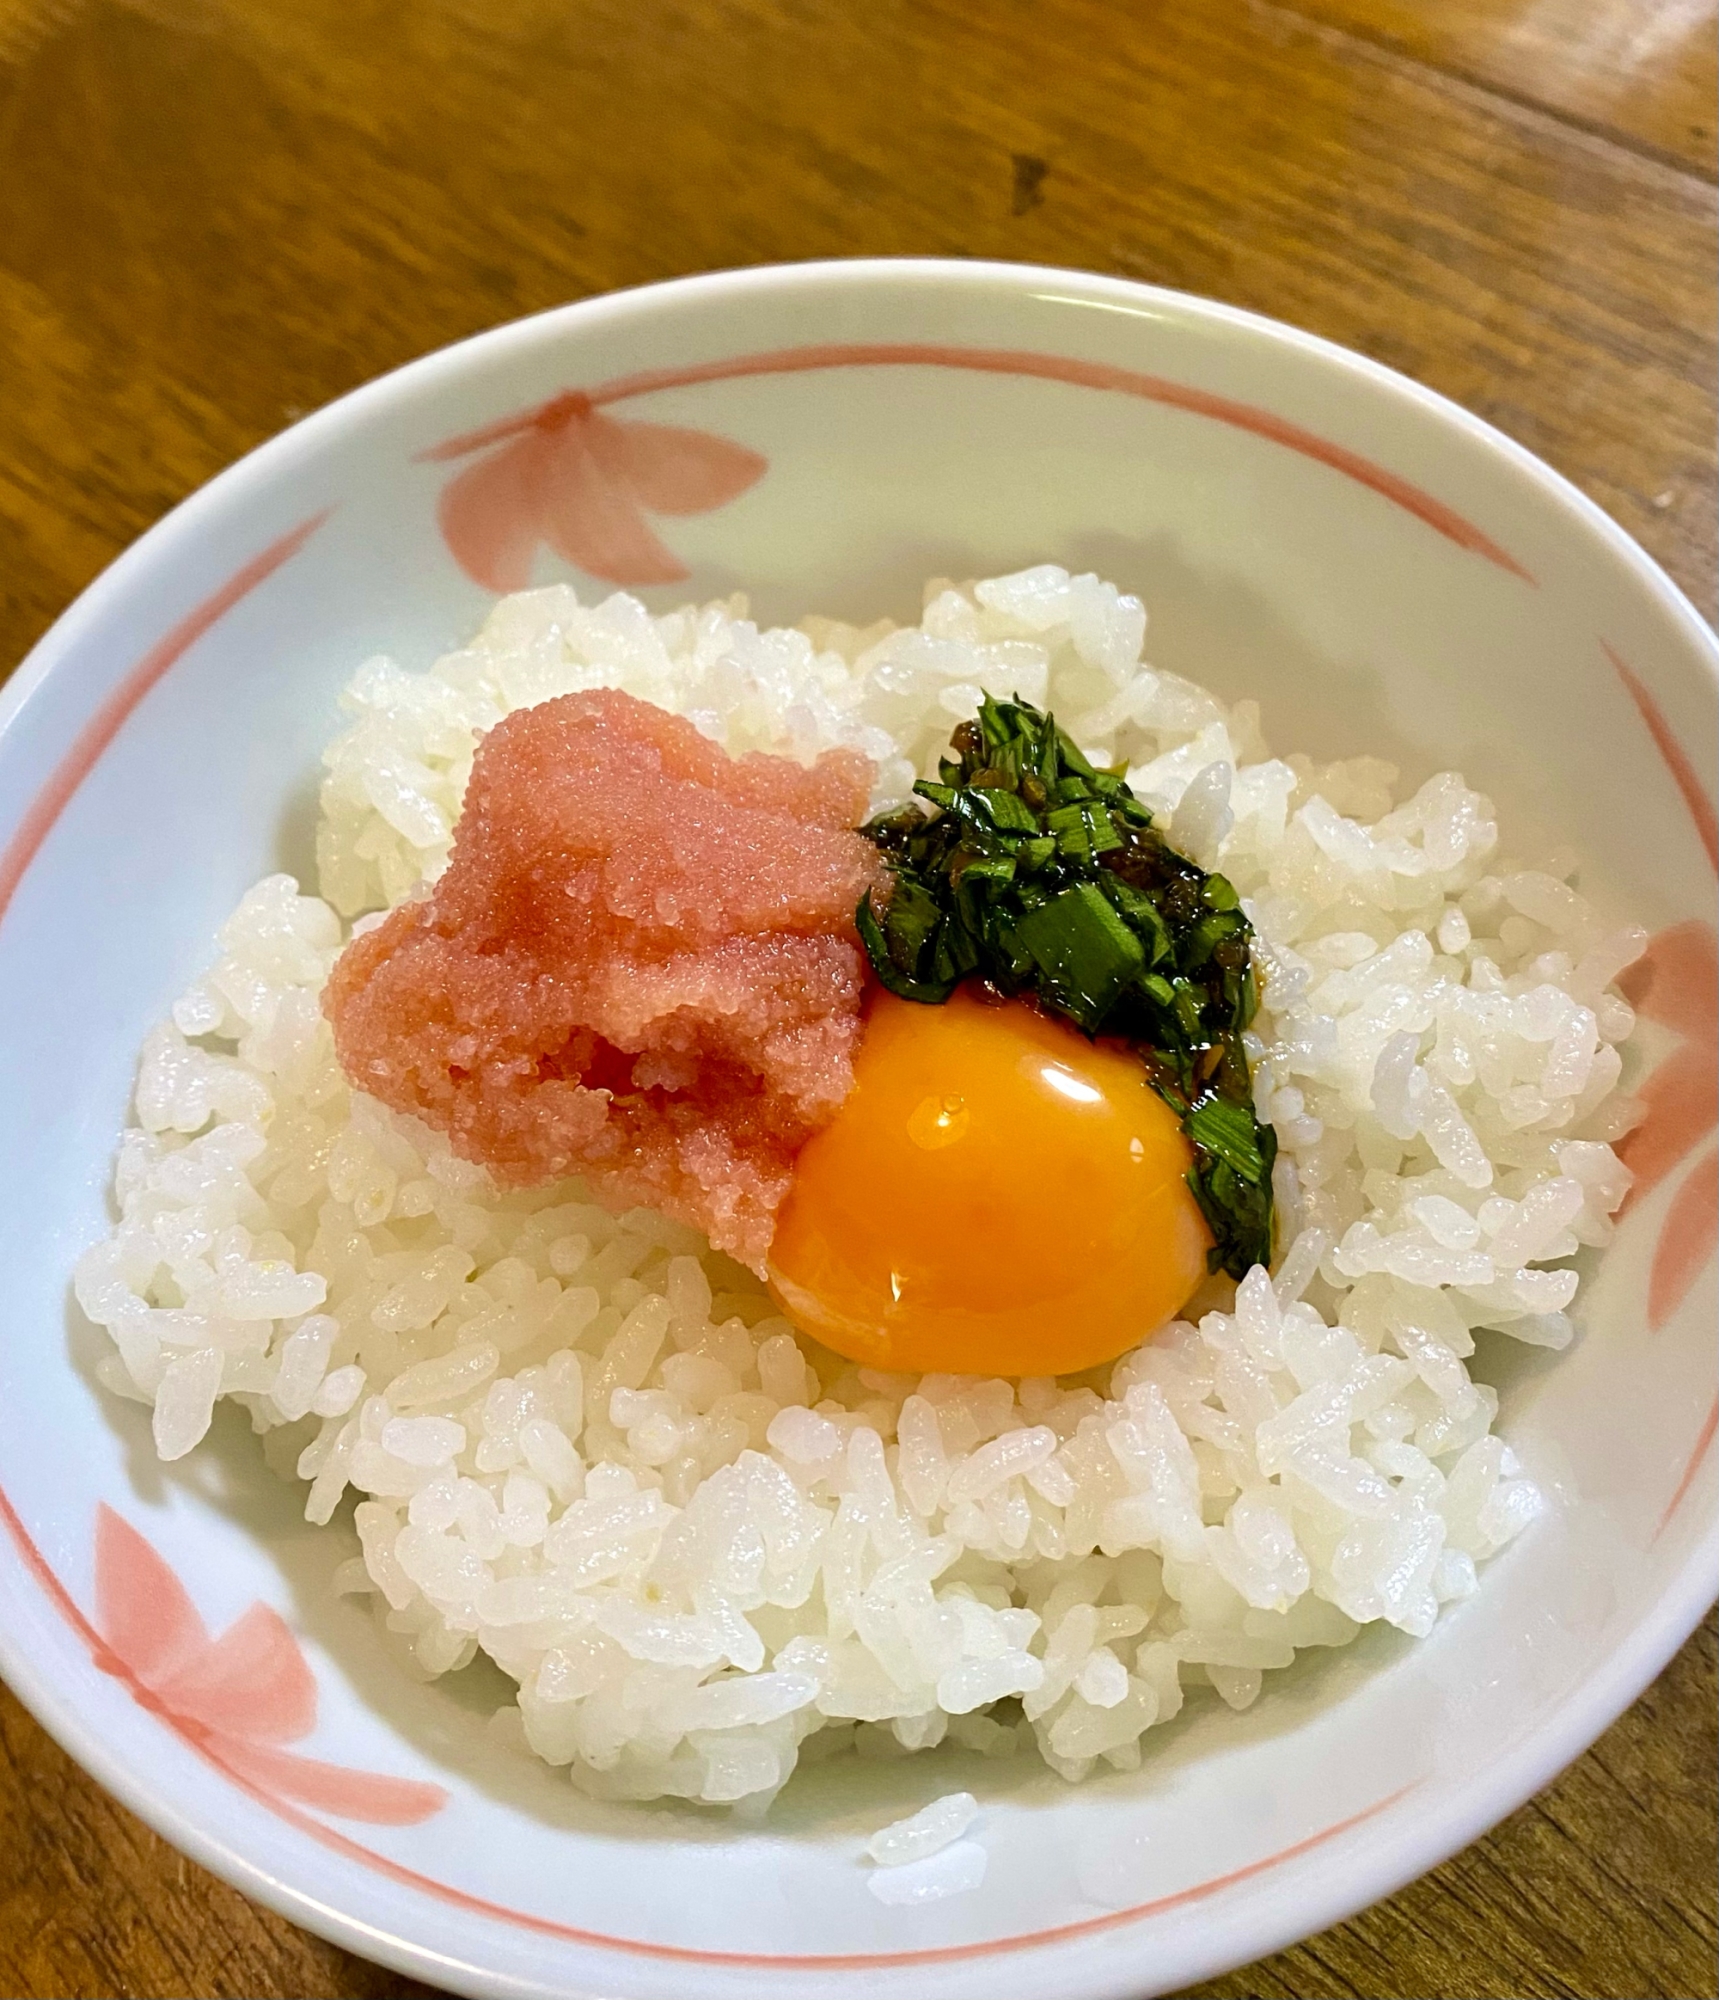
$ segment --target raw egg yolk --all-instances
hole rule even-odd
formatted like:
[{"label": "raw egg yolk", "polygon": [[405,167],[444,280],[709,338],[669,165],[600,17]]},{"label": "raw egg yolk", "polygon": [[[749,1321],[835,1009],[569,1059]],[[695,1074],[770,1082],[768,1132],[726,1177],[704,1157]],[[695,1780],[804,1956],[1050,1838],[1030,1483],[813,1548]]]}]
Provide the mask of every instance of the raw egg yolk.
[{"label": "raw egg yolk", "polygon": [[1185,1179],[1194,1157],[1177,1117],[1149,1085],[1139,1059],[1118,1047],[1099,1045],[1023,1002],[988,1002],[963,987],[939,1007],[873,994],[855,1064],[855,1083],[838,1114],[800,1150],[769,1253],[768,1278],[779,1303],[802,1330],[845,1356],[885,1371],[1025,1376],[1065,1375],[1116,1357],[1170,1319],[1204,1277],[1211,1236]]}]

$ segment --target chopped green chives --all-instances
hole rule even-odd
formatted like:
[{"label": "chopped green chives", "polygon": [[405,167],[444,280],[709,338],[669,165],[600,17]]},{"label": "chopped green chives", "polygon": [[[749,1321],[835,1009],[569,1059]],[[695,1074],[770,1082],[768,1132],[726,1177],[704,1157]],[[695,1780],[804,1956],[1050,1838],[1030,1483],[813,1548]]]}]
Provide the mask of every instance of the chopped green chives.
[{"label": "chopped green chives", "polygon": [[862,829],[884,854],[893,880],[887,905],[879,912],[867,896],[856,915],[860,937],[880,983],[903,999],[940,1004],[963,978],[979,977],[1007,995],[1026,994],[1089,1034],[1121,1037],[1138,1049],[1151,1084],[1176,1111],[1196,1152],[1189,1183],[1215,1238],[1209,1266],[1240,1276],[1272,1255],[1274,1131],[1256,1120],[1243,1034],[1258,1001],[1249,925],[1232,885],[1169,847],[1119,773],[1096,771],[1050,717],[1024,702],[984,698],[977,718],[958,727],[939,778],[914,787],[930,810],[911,804]]}]

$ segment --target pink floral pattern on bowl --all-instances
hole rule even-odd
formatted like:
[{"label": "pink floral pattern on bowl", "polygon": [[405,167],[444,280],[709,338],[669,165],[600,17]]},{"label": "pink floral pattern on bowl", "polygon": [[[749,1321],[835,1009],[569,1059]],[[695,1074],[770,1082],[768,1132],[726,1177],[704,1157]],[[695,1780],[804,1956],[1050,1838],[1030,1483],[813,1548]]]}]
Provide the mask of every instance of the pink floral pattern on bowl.
[{"label": "pink floral pattern on bowl", "polygon": [[626,586],[680,581],[690,573],[647,525],[642,514],[689,515],[716,510],[746,491],[768,470],[768,458],[712,432],[607,418],[600,407],[681,387],[760,376],[868,367],[930,368],[1017,376],[1055,382],[1170,406],[1256,435],[1321,463],[1411,513],[1449,541],[1533,585],[1533,575],[1474,523],[1424,489],[1332,440],[1261,407],[1158,376],[1048,353],[916,343],[818,343],[615,378],[587,389],[563,391],[543,402],[417,453],[419,463],[487,454],[443,487],[437,519],[450,553],[473,580],[500,593],[526,587],[537,546],[546,545],[588,575]]},{"label": "pink floral pattern on bowl", "polygon": [[527,586],[536,549],[544,543],[578,569],[618,584],[644,585],[682,580],[689,572],[648,526],[644,513],[687,516],[716,509],[744,493],[768,468],[764,456],[714,434],[681,427],[620,421],[597,412],[588,396],[567,391],[528,411],[446,441],[419,456],[436,462],[484,453],[443,487],[437,515],[446,544],[465,572],[485,587],[503,593]]},{"label": "pink floral pattern on bowl", "polygon": [[128,1685],[135,1698],[208,1762],[272,1804],[286,1798],[350,1819],[389,1825],[417,1824],[447,1804],[447,1794],[438,1786],[349,1769],[278,1748],[307,1736],[316,1725],[316,1682],[295,1639],[278,1612],[258,1601],[218,1638],[212,1638],[178,1577],[146,1539],[104,1504],[98,1510],[95,1537],[97,1618],[102,1642],[96,1664]]},{"label": "pink floral pattern on bowl", "polygon": [[[1619,1154],[1637,1177],[1625,1207],[1633,1208],[1664,1181],[1719,1128],[1719,936],[1712,925],[1693,919],[1659,932],[1619,984],[1641,1014],[1680,1035],[1679,1045],[1646,1078],[1639,1091],[1647,1116],[1619,1145]],[[1679,1187],[1662,1221],[1649,1278],[1647,1312],[1650,1329],[1658,1330],[1676,1311],[1719,1240],[1719,1151],[1709,1149]]]},{"label": "pink floral pattern on bowl", "polygon": [[[1658,933],[1618,983],[1639,1012],[1681,1036],[1680,1046],[1646,1079],[1640,1092],[1647,1114],[1618,1150],[1637,1178],[1623,1212],[1638,1204],[1719,1128],[1719,934],[1711,923],[1692,918]],[[1719,1241],[1719,1152],[1709,1152],[1689,1173],[1662,1220],[1649,1278],[1647,1313],[1650,1330],[1659,1330],[1677,1310]],[[1719,817],[1705,785],[1654,695],[1614,647],[1602,641],[1602,647],[1640,714],[1689,813],[1693,829],[1715,871],[1719,873]],[[1715,1417],[1711,1415],[1691,1466],[1698,1462],[1713,1437]]]}]

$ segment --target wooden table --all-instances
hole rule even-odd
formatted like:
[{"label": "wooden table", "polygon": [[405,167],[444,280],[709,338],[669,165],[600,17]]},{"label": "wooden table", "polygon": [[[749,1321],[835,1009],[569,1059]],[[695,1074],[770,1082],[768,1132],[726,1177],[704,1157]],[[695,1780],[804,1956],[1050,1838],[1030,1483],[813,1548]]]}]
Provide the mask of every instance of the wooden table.
[{"label": "wooden table", "polygon": [[[188,491],[288,421],[380,371],[495,322],[602,290],[715,267],[829,255],[927,253],[1066,263],[1161,282],[1264,310],[1352,345],[1458,398],[1575,478],[1707,606],[1714,558],[1714,0],[686,0],[0,0],[0,665],[8,667],[117,551]],[[1207,1996],[1703,1996],[1715,1993],[1715,1634],[1711,1620],[1643,1700],[1552,1788],[1467,1852],[1357,1920],[1199,1991]],[[0,1690],[0,1992],[22,1995],[400,1995],[421,1990],[295,1930],[182,1860],[92,1785]]]}]

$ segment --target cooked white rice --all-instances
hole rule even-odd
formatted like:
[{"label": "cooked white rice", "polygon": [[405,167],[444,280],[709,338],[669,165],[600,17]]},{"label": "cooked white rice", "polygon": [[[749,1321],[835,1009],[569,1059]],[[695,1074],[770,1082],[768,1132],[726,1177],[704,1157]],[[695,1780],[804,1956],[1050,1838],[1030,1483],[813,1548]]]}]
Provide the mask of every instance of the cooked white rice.
[{"label": "cooked white rice", "polygon": [[909,1817],[891,1823],[869,1837],[865,1845],[866,1855],[881,1866],[898,1867],[919,1861],[937,1853],[966,1834],[981,1812],[971,1792],[956,1792],[939,1797]]},{"label": "cooked white rice", "polygon": [[[183,1457],[230,1396],[308,1485],[307,1518],[327,1523],[350,1486],[363,1555],[343,1570],[426,1675],[459,1669],[481,1648],[519,1682],[519,1719],[533,1749],[601,1796],[767,1802],[804,1754],[900,1755],[951,1739],[994,1756],[1032,1745],[1065,1778],[1140,1764],[1143,1735],[1202,1684],[1238,1710],[1302,1647],[1343,1644],[1376,1619],[1421,1636],[1542,1503],[1492,1424],[1498,1397],[1467,1372],[1477,1327],[1556,1349],[1570,1341],[1576,1246],[1604,1244],[1629,1177],[1610,1149],[1634,1111],[1615,1091],[1632,1013],[1610,986],[1643,934],[1604,930],[1562,864],[1502,868],[1491,804],[1447,772],[1397,804],[1390,765],[1268,758],[1256,713],[1140,663],[1144,610],[1107,584],[1047,566],[964,589],[933,585],[919,627],[756,629],[740,598],[655,618],[624,594],[592,608],[561,586],[504,599],[473,644],[419,675],[377,658],[354,678],[321,798],[321,901],[279,874],[253,888],[221,933],[219,959],[149,1036],[115,1181],[120,1223],[78,1266],[77,1297],[114,1340],[103,1383],[150,1405],[161,1457]],[[1180,845],[1233,879],[1260,934],[1265,997],[1252,1040],[1259,1113],[1278,1128],[1282,1261],[1089,1379],[1013,1381],[879,1375],[798,1341],[752,1275],[651,1211],[611,1217],[570,1184],[506,1195],[424,1129],[347,1090],[317,996],[352,919],[408,895],[443,866],[477,739],[512,708],[601,684],[680,710],[732,750],[858,746],[879,761],[879,804],[901,798],[986,690],[1049,705],[1097,762],[1123,762]]]}]

